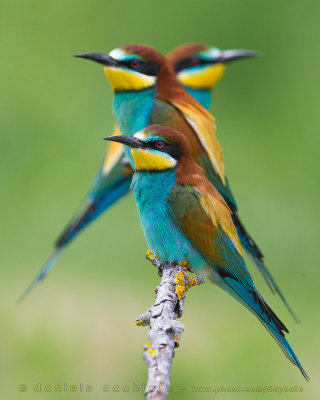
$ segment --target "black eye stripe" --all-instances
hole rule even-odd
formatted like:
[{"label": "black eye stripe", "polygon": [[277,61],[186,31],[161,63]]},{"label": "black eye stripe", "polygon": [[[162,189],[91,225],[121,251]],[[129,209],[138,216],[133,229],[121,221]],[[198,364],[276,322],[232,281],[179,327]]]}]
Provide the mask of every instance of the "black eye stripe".
[{"label": "black eye stripe", "polygon": [[[181,60],[175,64],[175,70],[176,72],[180,72],[180,71],[188,68],[195,67],[195,66],[192,61],[193,57],[189,57],[191,58],[186,58]],[[204,60],[198,57],[200,61],[201,62],[197,65],[196,66],[208,64],[212,64],[215,62],[212,60]]]},{"label": "black eye stripe", "polygon": [[156,144],[159,140],[151,142],[145,143],[144,143],[143,147],[145,148],[149,148],[154,149],[158,151],[163,152],[168,154],[172,157],[177,160],[179,160],[182,154],[182,151],[180,147],[179,146],[170,144],[163,141],[164,144],[162,148],[158,148]]},{"label": "black eye stripe", "polygon": [[119,64],[124,66],[129,69],[139,72],[146,75],[153,76],[157,76],[159,72],[160,68],[158,64],[142,61],[137,59],[138,63],[136,66],[132,65],[132,60],[127,61],[119,62]]}]

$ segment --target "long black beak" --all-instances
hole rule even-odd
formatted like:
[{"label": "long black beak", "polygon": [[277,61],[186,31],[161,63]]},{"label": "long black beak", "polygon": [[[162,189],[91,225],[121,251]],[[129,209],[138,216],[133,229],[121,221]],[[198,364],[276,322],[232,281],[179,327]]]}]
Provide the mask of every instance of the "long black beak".
[{"label": "long black beak", "polygon": [[246,58],[259,58],[263,56],[260,52],[243,50],[224,50],[226,51],[222,51],[221,56],[217,59],[214,60],[215,63],[228,63],[239,59]]},{"label": "long black beak", "polygon": [[118,62],[107,54],[97,53],[86,53],[82,54],[78,54],[74,55],[74,57],[87,59],[101,64],[105,66],[115,67],[118,66]]},{"label": "long black beak", "polygon": [[120,143],[128,146],[132,148],[142,148],[144,144],[137,139],[135,137],[122,135],[117,135],[119,136],[110,136],[103,139],[105,140],[112,141]]}]

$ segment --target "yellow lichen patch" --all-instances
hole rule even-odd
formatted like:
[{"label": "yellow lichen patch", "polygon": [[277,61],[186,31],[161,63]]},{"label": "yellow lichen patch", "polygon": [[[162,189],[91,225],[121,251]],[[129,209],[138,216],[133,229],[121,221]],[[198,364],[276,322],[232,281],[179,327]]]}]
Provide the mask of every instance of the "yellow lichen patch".
[{"label": "yellow lichen patch", "polygon": [[150,324],[150,320],[148,319],[138,319],[140,320],[136,320],[136,325],[139,326],[146,326]]},{"label": "yellow lichen patch", "polygon": [[146,351],[153,357],[156,355],[156,350],[151,348],[152,347],[148,344],[146,344],[145,347],[146,347]]},{"label": "yellow lichen patch", "polygon": [[180,301],[188,289],[189,289],[193,286],[199,285],[199,283],[197,279],[191,276],[187,276],[189,275],[183,271],[181,271],[175,274],[175,281],[177,285],[175,292],[175,293]]},{"label": "yellow lichen patch", "polygon": [[154,252],[150,249],[149,249],[146,254],[146,258],[149,259],[149,260],[154,258]]},{"label": "yellow lichen patch", "polygon": [[180,346],[179,345],[179,341],[175,335],[174,338],[173,338],[175,342],[176,347]]},{"label": "yellow lichen patch", "polygon": [[184,281],[184,274],[182,271],[175,274],[175,281],[177,285],[175,292],[175,293],[180,301],[181,300],[183,296],[187,289],[186,289]]}]

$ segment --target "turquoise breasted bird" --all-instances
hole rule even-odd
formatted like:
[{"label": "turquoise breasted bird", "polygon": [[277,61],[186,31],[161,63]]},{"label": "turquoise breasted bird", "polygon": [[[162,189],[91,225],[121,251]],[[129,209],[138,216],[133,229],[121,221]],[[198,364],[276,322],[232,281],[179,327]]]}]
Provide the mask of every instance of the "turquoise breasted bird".
[{"label": "turquoise breasted bird", "polygon": [[288,330],[269,306],[257,290],[248,271],[243,257],[239,238],[232,219],[231,211],[222,197],[206,177],[202,168],[195,163],[190,144],[185,135],[170,127],[153,125],[140,131],[133,136],[110,136],[107,140],[116,141],[128,146],[131,150],[136,170],[132,181],[132,185],[142,227],[148,246],[163,263],[167,261],[184,262],[192,272],[207,278],[237,300],[257,317],[274,338],[288,359],[299,368],[305,379],[309,379],[298,359],[284,335]]},{"label": "turquoise breasted bird", "polygon": [[[162,56],[149,46],[133,45],[113,50],[110,55],[96,54],[86,54],[81,57],[91,59],[104,65],[106,74],[115,92],[114,109],[118,124],[122,133],[132,134],[137,130],[142,128],[151,122],[168,124],[183,131],[191,141],[195,158],[205,170],[209,178],[226,200],[229,206],[233,211],[233,216],[239,235],[244,246],[264,276],[270,287],[274,287],[288,307],[289,306],[263,263],[261,252],[241,223],[237,213],[237,206],[225,176],[221,148],[214,135],[214,118],[184,90],[175,79],[173,69],[178,70],[181,66],[181,62],[186,66],[187,74],[191,74],[194,80],[195,73],[189,63],[190,53],[190,45],[184,47],[177,50],[181,58],[169,56],[171,64]],[[129,191],[132,173],[132,169],[125,163],[121,148],[114,143],[101,168],[92,189],[84,206],[68,226],[57,242],[55,252],[38,276],[28,288],[23,297],[48,273],[67,244],[87,225],[122,196]],[[204,55],[200,54],[199,44],[191,49],[196,52],[194,58],[204,57],[203,64],[197,66],[197,79],[192,81],[194,86],[197,81],[200,86],[199,91],[203,90],[203,82],[207,81],[207,87],[215,85],[222,76],[221,69],[228,61],[232,61],[237,58],[252,57],[255,53],[242,50],[229,50],[219,53],[219,58],[212,55],[218,53],[210,50],[204,51]],[[177,67],[180,58],[180,67]],[[210,53],[212,60],[208,59]]]},{"label": "turquoise breasted bird", "polygon": [[[94,53],[81,54],[77,56],[102,64],[106,75],[115,93],[113,107],[117,123],[122,134],[131,135],[148,125],[154,123],[171,126],[183,132],[191,143],[192,155],[197,163],[203,168],[207,177],[223,197],[232,211],[232,217],[242,244],[261,272],[271,289],[275,289],[291,313],[295,316],[263,262],[263,256],[259,248],[246,230],[239,217],[236,203],[225,174],[222,151],[220,146],[215,136],[215,121],[213,116],[183,88],[176,78],[174,69],[167,59],[150,47],[141,45],[128,45],[115,49],[108,54]],[[245,54],[252,56],[252,52],[231,50],[219,53],[219,57],[208,61],[208,54],[204,53],[203,70],[206,76],[213,71],[216,77],[215,68],[219,65],[239,58],[243,58]],[[131,153],[127,151],[127,156],[132,163]],[[215,82],[219,81],[215,77]]]},{"label": "turquoise breasted bird", "polygon": [[[117,201],[129,192],[133,171],[126,159],[123,151],[123,147],[115,142],[111,142],[106,155],[99,169],[82,206],[72,219],[58,239],[55,244],[55,250],[44,267],[36,278],[23,294],[22,299],[32,290],[35,285],[43,279],[53,267],[63,251],[70,242],[86,227]],[[208,88],[213,89],[216,84],[222,76],[225,63],[238,59],[256,56],[258,53],[250,51],[238,50],[228,50],[220,53],[219,61],[217,58],[217,53],[216,49],[197,44],[190,44],[180,47],[170,53],[169,58],[169,62],[172,68],[178,72],[178,77],[183,82],[186,78],[182,73],[184,70],[183,65],[185,65],[186,74],[192,76],[193,80],[192,86],[195,87],[197,81],[200,86],[198,91],[192,89],[197,96],[197,100],[201,103],[203,98],[210,99],[210,90],[206,90],[209,94],[203,95],[203,82],[206,81]],[[207,66],[210,71],[208,75],[207,68],[199,67],[196,74],[190,64],[198,63],[189,59],[193,57],[197,58],[210,56],[213,60],[207,60]],[[120,134],[119,128],[115,126],[114,135]],[[191,89],[186,85],[187,91]],[[206,49],[206,55],[202,54]]]}]

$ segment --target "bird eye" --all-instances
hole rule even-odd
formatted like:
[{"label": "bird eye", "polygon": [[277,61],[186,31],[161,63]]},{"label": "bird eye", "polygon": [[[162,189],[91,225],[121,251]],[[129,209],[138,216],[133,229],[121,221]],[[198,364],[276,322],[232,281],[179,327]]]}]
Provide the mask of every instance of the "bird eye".
[{"label": "bird eye", "polygon": [[140,65],[140,61],[136,59],[132,59],[130,62],[130,66],[133,68],[135,68],[139,66]]},{"label": "bird eye", "polygon": [[155,147],[159,149],[163,148],[164,146],[164,141],[158,141],[156,142],[155,143]]},{"label": "bird eye", "polygon": [[198,57],[192,57],[190,60],[191,65],[194,66],[200,65],[202,62],[202,60]]}]

